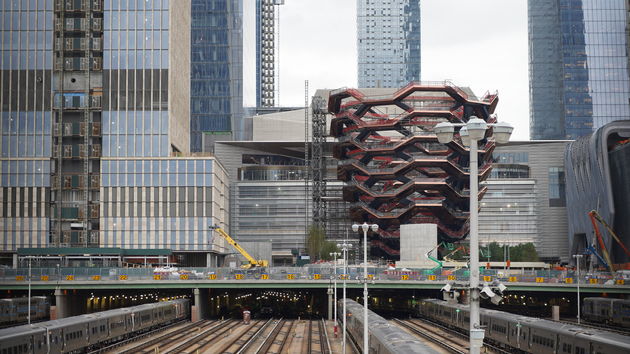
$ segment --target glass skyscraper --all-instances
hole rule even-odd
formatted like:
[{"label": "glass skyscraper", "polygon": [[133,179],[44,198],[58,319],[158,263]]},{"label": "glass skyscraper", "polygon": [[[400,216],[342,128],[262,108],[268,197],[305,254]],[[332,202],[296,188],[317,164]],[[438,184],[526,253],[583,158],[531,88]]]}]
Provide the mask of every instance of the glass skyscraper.
[{"label": "glass skyscraper", "polygon": [[243,132],[242,59],[242,0],[191,0],[192,7],[191,16],[191,78],[190,82],[191,102],[191,119],[190,124],[191,136],[190,147],[192,152],[213,151],[214,140],[231,140]]},{"label": "glass skyscraper", "polygon": [[530,135],[532,139],[572,139],[592,133],[596,129],[612,121],[630,118],[630,83],[627,33],[629,29],[628,2],[624,0],[528,0],[530,55]]},{"label": "glass skyscraper", "polygon": [[358,84],[359,88],[370,88],[381,87],[388,88],[401,87],[412,81],[420,81],[421,65],[420,47],[421,37],[420,0],[358,0],[357,5]]}]

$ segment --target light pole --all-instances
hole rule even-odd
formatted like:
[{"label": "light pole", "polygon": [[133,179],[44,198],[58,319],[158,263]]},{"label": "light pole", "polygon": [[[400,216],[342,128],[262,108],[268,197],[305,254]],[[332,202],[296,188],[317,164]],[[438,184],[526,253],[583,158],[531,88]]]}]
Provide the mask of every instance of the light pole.
[{"label": "light pole", "polygon": [[577,321],[579,325],[581,320],[581,316],[580,289],[580,263],[583,256],[582,254],[577,254],[572,257],[576,259],[577,273]]},{"label": "light pole", "polygon": [[368,225],[366,221],[362,225],[354,224],[352,226],[352,231],[357,232],[360,226],[363,231],[364,237],[364,251],[364,280],[363,278],[364,285],[363,297],[364,307],[363,337],[364,344],[363,349],[364,352],[369,352],[368,323],[368,291],[367,284],[368,280],[367,267],[367,233],[370,228],[374,233],[379,229],[377,224]]},{"label": "light pole", "polygon": [[29,261],[28,266],[29,264],[28,283],[28,312],[27,317],[29,326],[31,323],[31,276],[32,272],[31,261],[31,256],[29,256]]},{"label": "light pole", "polygon": [[479,251],[478,228],[478,142],[483,139],[489,126],[493,128],[495,140],[500,144],[507,143],[514,127],[507,123],[487,124],[485,121],[474,116],[470,116],[467,124],[454,124],[447,122],[438,123],[434,128],[438,141],[444,145],[453,141],[453,135],[456,126],[461,127],[459,133],[464,146],[469,146],[470,160],[470,208],[470,285],[469,293],[470,299],[470,353],[478,354],[483,343],[484,331],[480,326],[479,305]]},{"label": "light pole", "polygon": [[344,265],[344,270],[343,275],[344,273],[343,284],[343,334],[342,349],[343,354],[346,354],[346,340],[347,331],[346,322],[347,318],[346,313],[346,284],[347,272],[348,252],[352,245],[347,242],[347,240],[341,244],[337,244],[337,247],[341,249],[343,253]]},{"label": "light pole", "polygon": [[329,256],[333,257],[334,262],[333,267],[334,265],[334,274],[333,276],[334,286],[334,330],[335,335],[337,332],[337,324],[338,326],[337,317],[337,276],[336,269],[337,261],[337,257],[341,255],[341,253],[337,252],[331,252]]}]

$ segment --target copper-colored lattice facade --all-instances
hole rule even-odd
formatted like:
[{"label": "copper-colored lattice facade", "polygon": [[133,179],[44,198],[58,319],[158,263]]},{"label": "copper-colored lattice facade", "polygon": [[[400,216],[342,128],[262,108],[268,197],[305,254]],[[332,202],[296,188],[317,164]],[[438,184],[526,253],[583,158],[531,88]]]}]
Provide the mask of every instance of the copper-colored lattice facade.
[{"label": "copper-colored lattice facade", "polygon": [[[498,99],[497,94],[487,94],[479,100],[468,92],[447,82],[433,84],[413,83],[391,94],[376,96],[368,96],[356,89],[341,89],[330,92],[328,111],[334,115],[331,124],[331,136],[338,138],[332,155],[340,161],[338,168],[338,178],[346,183],[343,192],[343,199],[351,203],[350,215],[353,221],[375,223],[379,225],[378,235],[371,235],[371,254],[394,258],[399,255],[400,224],[437,223],[439,239],[452,242],[463,238],[468,234],[469,204],[469,151],[462,143],[457,132],[453,142],[445,145],[438,142],[433,128],[438,122],[466,123],[471,115],[492,123],[497,119],[493,115]],[[479,177],[482,182],[489,176],[494,140],[485,139],[479,142]],[[485,193],[486,187],[481,187],[479,198]],[[487,137],[492,134],[490,128]]]}]

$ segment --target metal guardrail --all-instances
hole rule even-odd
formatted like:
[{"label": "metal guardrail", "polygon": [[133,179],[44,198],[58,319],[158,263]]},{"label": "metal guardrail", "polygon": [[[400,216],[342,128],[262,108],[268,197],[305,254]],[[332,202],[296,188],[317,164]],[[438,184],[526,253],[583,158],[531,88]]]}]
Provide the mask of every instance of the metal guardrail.
[{"label": "metal guardrail", "polygon": [[[313,265],[304,267],[271,267],[264,269],[243,270],[236,268],[201,268],[187,267],[168,272],[152,268],[31,268],[31,280],[46,283],[74,281],[158,281],[229,280],[266,281],[270,280],[283,281],[334,280],[335,272],[332,266]],[[404,281],[467,282],[469,277],[469,271],[465,268],[454,270],[413,269],[395,270],[379,267],[368,267],[368,280],[391,281]],[[512,270],[481,270],[481,282],[492,282],[496,280],[503,282],[534,283],[556,283],[573,284],[577,283],[577,274],[572,271],[534,270],[510,269]],[[630,285],[630,279],[616,277],[603,273],[587,273],[580,276],[580,284],[605,284]],[[28,268],[0,269],[0,281],[21,282],[28,282]],[[348,266],[348,274],[344,274],[341,267],[336,267],[336,279],[357,280],[363,278],[362,267]]]}]

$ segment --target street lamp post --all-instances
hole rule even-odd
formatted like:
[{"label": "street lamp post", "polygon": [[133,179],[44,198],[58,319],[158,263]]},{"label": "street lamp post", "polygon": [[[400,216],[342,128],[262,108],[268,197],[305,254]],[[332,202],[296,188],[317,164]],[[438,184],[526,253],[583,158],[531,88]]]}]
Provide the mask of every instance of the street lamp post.
[{"label": "street lamp post", "polygon": [[496,142],[502,144],[507,143],[514,127],[507,123],[487,124],[484,120],[471,116],[466,124],[453,124],[449,122],[438,123],[434,128],[439,142],[443,144],[450,143],[453,139],[454,130],[456,126],[462,127],[459,132],[464,145],[469,146],[470,158],[470,238],[470,288],[469,292],[470,300],[470,353],[478,354],[483,343],[484,331],[480,325],[479,310],[480,306],[479,299],[479,251],[478,228],[478,142],[483,139],[489,126],[493,128]]},{"label": "street lamp post", "polygon": [[366,221],[362,225],[354,224],[352,226],[352,231],[357,232],[360,226],[363,231],[364,239],[363,245],[364,243],[364,280],[363,278],[364,286],[363,298],[364,302],[364,312],[363,335],[363,352],[369,352],[368,323],[368,291],[367,284],[368,280],[367,267],[367,233],[370,228],[374,233],[379,229],[377,224],[368,225]]},{"label": "street lamp post", "polygon": [[337,261],[337,257],[341,255],[341,253],[337,252],[331,252],[329,256],[333,257],[334,263],[334,276],[333,274],[334,287],[334,330],[335,335],[337,332],[337,327],[338,323],[337,318],[337,277],[336,269]]},{"label": "street lamp post", "polygon": [[578,324],[580,324],[581,318],[581,312],[580,291],[580,263],[583,256],[582,254],[577,254],[572,257],[576,259],[577,273],[577,320]]},{"label": "street lamp post", "polygon": [[344,265],[344,270],[343,275],[344,273],[343,284],[343,331],[342,352],[344,354],[346,354],[346,341],[347,331],[346,322],[347,318],[346,313],[346,284],[347,272],[348,252],[352,245],[346,241],[341,244],[337,244],[337,247],[341,249],[343,253]]},{"label": "street lamp post", "polygon": [[28,312],[27,317],[29,326],[31,323],[31,281],[32,269],[31,262],[31,258],[29,255],[29,261],[28,266],[29,264],[28,283]]}]

